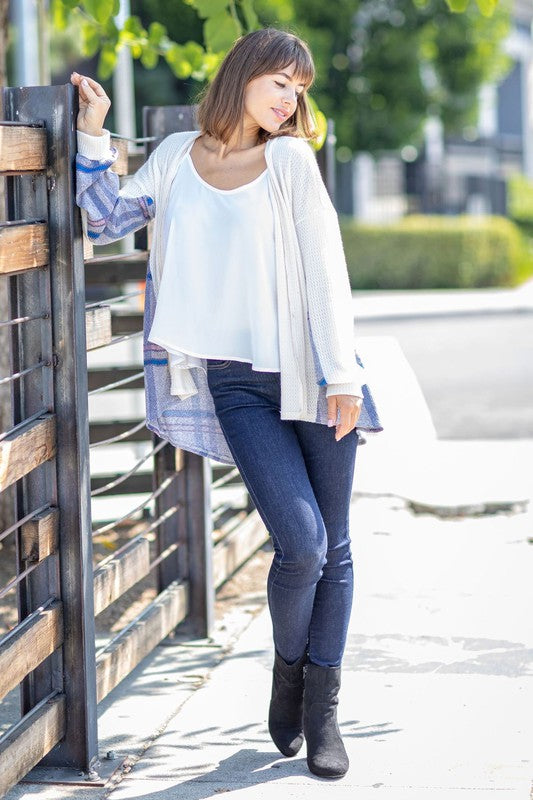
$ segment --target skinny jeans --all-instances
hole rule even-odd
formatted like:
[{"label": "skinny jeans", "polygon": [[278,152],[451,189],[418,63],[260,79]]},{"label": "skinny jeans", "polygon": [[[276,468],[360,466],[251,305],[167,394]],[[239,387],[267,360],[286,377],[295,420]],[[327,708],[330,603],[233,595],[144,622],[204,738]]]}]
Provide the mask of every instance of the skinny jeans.
[{"label": "skinny jeans", "polygon": [[267,599],[272,622],[274,646],[286,662],[293,663],[307,650],[311,662],[321,666],[340,666],[345,646],[353,596],[353,567],[349,526],[349,512],[358,439],[356,428],[336,442],[335,429],[322,423],[280,419],[280,373],[253,370],[250,363],[233,360],[207,359],[207,381],[219,423],[244,483],[271,537],[274,553],[267,581]]}]

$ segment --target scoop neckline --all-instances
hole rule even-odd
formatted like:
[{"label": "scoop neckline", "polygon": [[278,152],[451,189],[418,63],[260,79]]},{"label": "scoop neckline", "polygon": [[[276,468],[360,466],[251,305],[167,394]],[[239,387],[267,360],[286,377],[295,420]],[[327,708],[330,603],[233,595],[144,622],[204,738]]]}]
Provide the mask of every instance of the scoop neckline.
[{"label": "scoop neckline", "polygon": [[192,159],[191,153],[192,145],[190,146],[186,154],[188,160],[194,174],[199,181],[205,186],[211,190],[223,194],[230,194],[241,191],[252,186],[264,177],[268,172],[268,165],[254,180],[231,189],[223,189],[215,187],[203,179],[197,170]]}]

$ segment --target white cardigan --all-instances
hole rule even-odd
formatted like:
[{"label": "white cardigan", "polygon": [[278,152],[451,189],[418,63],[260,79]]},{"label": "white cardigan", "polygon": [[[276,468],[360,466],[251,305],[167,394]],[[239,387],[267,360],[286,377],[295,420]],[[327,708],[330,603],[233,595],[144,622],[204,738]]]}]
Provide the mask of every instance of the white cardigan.
[{"label": "white cardigan", "polygon": [[[281,384],[281,419],[316,420],[319,384],[326,384],[326,396],[345,394],[363,397],[364,370],[356,363],[352,296],[337,214],[322,179],[315,155],[306,140],[290,136],[281,136],[267,141],[265,150],[274,214]],[[181,160],[191,148],[200,131],[186,131],[169,135],[163,140],[137,172],[120,188],[120,195],[126,197],[148,196],[154,199],[156,208],[151,254],[151,270],[155,297],[159,288],[164,260],[164,240],[162,229],[172,181]],[[78,132],[78,151],[88,159],[103,159],[109,155],[110,133],[106,130],[102,137],[94,137]],[[169,368],[171,372],[172,393],[194,394],[198,389],[190,367],[173,363]],[[318,361],[316,366],[313,347]]]}]

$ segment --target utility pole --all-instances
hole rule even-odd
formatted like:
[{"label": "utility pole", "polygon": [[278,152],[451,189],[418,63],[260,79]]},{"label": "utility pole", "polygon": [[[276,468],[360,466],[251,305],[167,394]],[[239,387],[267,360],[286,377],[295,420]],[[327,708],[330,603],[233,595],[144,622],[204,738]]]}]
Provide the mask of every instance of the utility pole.
[{"label": "utility pole", "polygon": [[10,5],[11,21],[15,30],[15,65],[14,85],[25,86],[50,85],[51,81],[49,58],[49,5],[48,0],[18,0]]},{"label": "utility pole", "polygon": [[[113,75],[113,102],[116,133],[132,139],[136,137],[135,104],[133,69],[133,60],[129,47],[125,46],[118,53],[117,63]],[[130,0],[121,0],[119,12],[114,19],[119,30],[123,27],[125,20],[131,15]],[[129,234],[120,241],[120,248],[122,252],[128,252],[134,249],[134,234]],[[135,147],[133,142],[128,142],[128,152],[134,151]]]},{"label": "utility pole", "polygon": [[[113,93],[114,115],[116,131],[119,135],[135,138],[136,134],[134,82],[133,75],[133,60],[129,47],[125,46],[118,53],[117,64],[113,74]],[[125,20],[131,15],[130,0],[121,0],[119,13],[115,16],[115,23],[119,29],[123,27]],[[128,150],[132,149],[132,143],[129,143]]]}]

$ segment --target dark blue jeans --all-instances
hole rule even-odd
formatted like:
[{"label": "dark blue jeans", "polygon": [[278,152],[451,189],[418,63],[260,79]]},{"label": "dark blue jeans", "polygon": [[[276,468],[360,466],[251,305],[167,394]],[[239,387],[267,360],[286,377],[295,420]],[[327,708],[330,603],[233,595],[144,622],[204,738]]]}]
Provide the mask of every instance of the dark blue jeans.
[{"label": "dark blue jeans", "polygon": [[207,359],[207,379],[219,422],[241,476],[272,539],[274,555],[267,582],[267,598],[272,621],[274,646],[288,663],[295,662],[308,648],[310,661],[322,666],[339,666],[342,660],[353,599],[353,569],[349,530],[349,510],[358,438],[355,428],[337,442],[334,428],[320,423],[280,419],[280,374],[252,370],[250,363],[231,360]]}]

